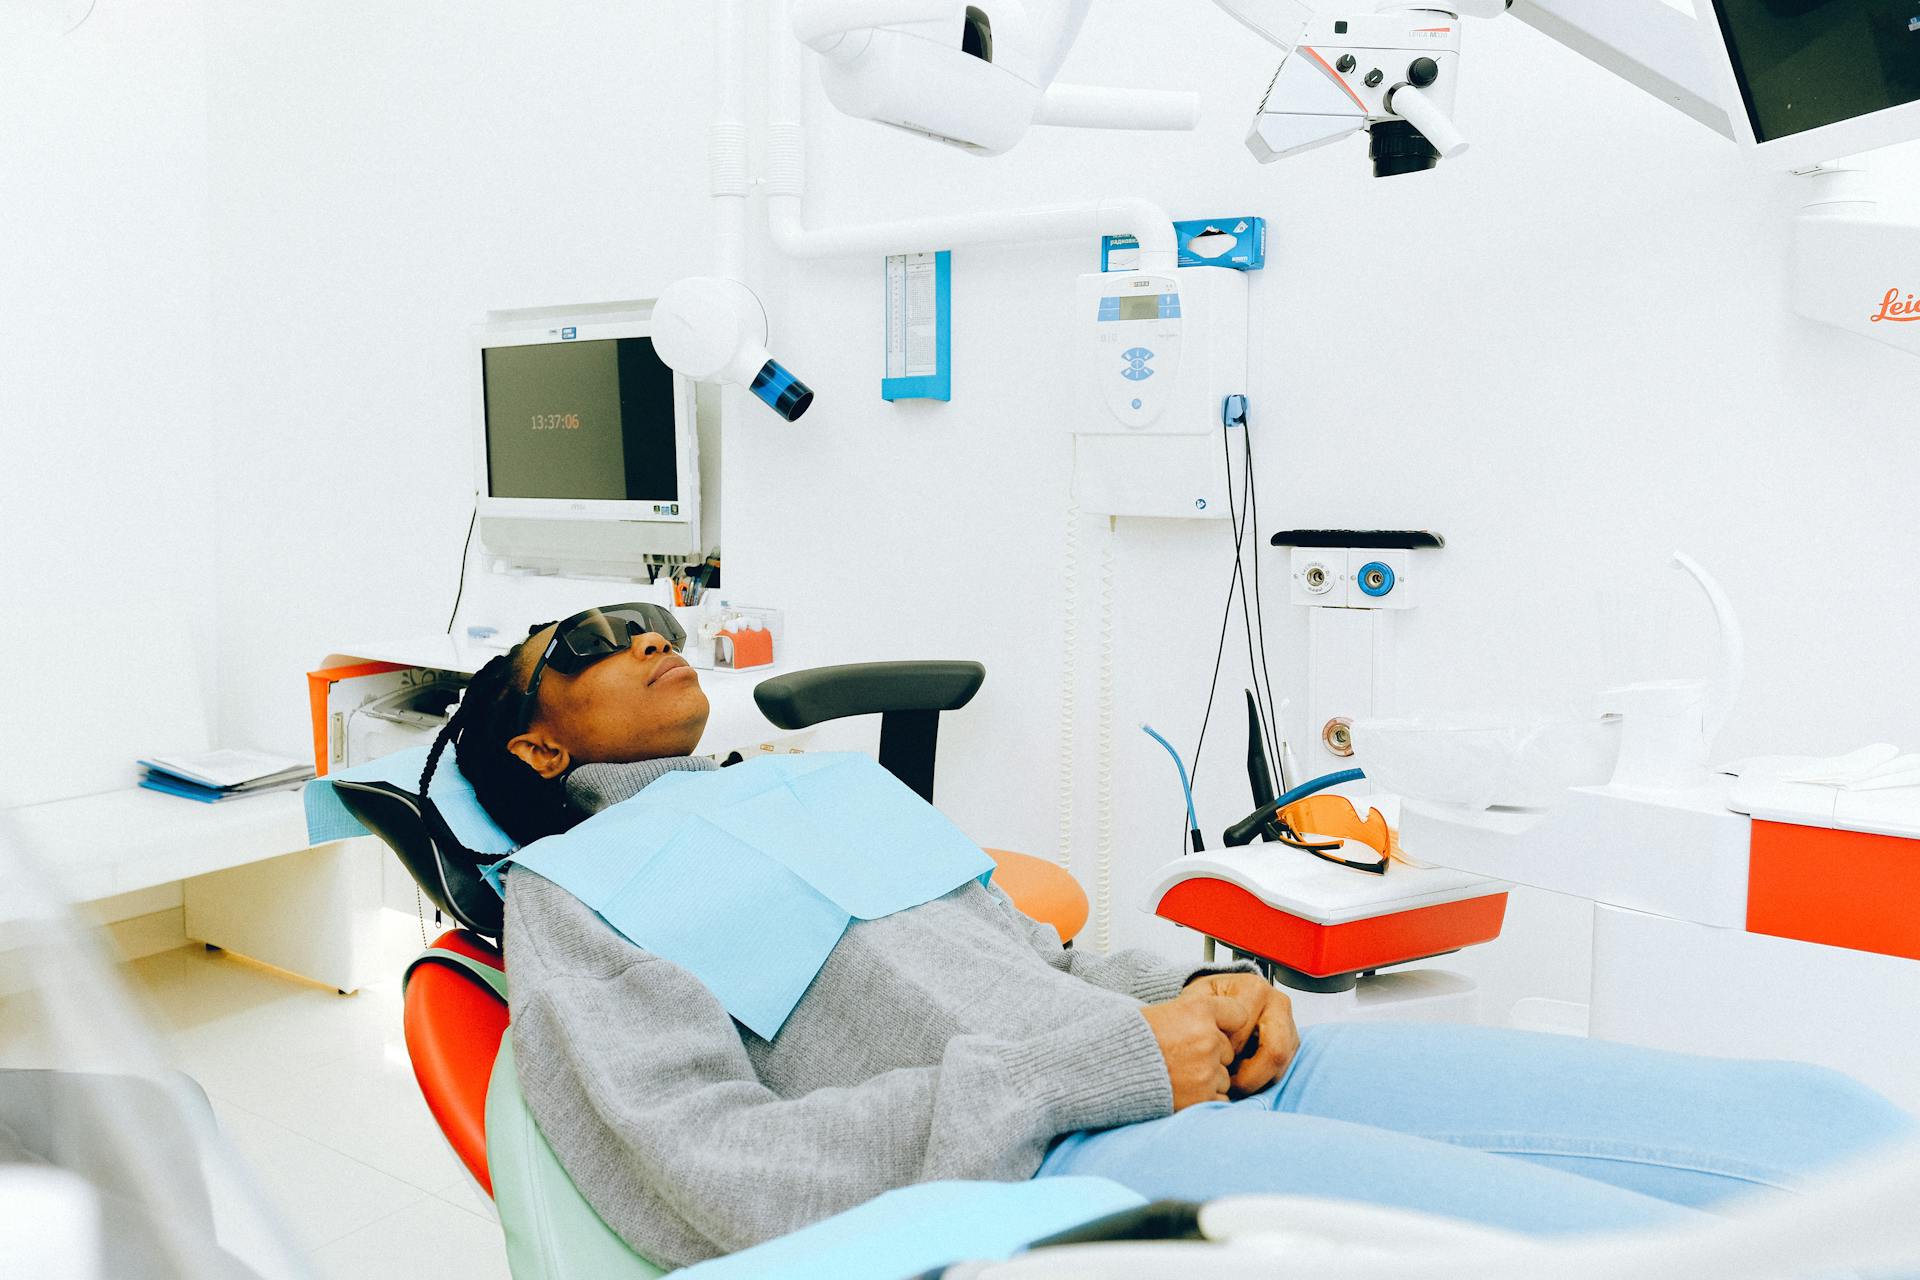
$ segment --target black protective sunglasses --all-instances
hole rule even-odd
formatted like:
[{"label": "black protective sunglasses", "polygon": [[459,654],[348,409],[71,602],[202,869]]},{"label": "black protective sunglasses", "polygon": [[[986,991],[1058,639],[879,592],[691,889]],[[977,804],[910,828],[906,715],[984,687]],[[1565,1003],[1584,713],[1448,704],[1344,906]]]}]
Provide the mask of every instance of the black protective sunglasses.
[{"label": "black protective sunglasses", "polygon": [[[664,607],[651,603],[626,603],[588,609],[557,623],[553,636],[534,668],[520,702],[516,732],[525,732],[530,725],[537,706],[537,693],[546,672],[550,669],[569,675],[577,673],[595,661],[630,648],[636,636],[655,633],[665,637],[676,651],[684,646],[685,631]],[[529,634],[537,633],[545,624],[532,628]]]}]

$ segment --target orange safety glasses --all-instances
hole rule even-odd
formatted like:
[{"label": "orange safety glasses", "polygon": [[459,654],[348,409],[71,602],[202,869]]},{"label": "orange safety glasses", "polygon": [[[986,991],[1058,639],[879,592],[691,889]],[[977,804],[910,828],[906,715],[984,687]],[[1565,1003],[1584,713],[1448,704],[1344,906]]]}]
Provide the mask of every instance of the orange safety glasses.
[{"label": "orange safety glasses", "polygon": [[[1397,838],[1380,811],[1370,808],[1364,820],[1350,800],[1337,794],[1322,793],[1302,798],[1279,812],[1270,832],[1281,842],[1330,862],[1356,870],[1383,875],[1399,854]],[[1375,852],[1377,857],[1365,860],[1338,856],[1349,840]],[[1324,839],[1315,840],[1301,835],[1305,832]]]}]

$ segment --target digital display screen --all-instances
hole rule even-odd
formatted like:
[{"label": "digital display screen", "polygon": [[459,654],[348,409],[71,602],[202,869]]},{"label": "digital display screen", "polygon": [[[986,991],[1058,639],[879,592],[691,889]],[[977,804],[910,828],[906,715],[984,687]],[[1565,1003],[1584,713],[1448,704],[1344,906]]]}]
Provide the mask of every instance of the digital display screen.
[{"label": "digital display screen", "polygon": [[1123,321],[1128,320],[1157,319],[1159,315],[1159,294],[1145,294],[1143,295],[1123,296],[1120,300],[1120,317]]},{"label": "digital display screen", "polygon": [[1920,99],[1920,4],[1913,0],[1715,0],[1719,20],[1756,139],[1764,143]]},{"label": "digital display screen", "polygon": [[489,493],[496,498],[522,498],[670,502],[680,500],[673,376],[645,337],[495,347],[482,350]]}]

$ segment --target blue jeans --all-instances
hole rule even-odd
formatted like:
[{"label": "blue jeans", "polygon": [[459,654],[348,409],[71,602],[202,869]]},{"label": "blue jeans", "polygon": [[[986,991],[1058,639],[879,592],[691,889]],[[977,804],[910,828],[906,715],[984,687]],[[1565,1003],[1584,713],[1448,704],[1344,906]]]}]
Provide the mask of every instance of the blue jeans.
[{"label": "blue jeans", "polygon": [[1089,1175],[1112,1179],[1151,1199],[1203,1200],[1231,1193],[1309,1194],[1429,1212],[1527,1233],[1603,1230],[1673,1222],[1742,1192],[1792,1188],[1812,1172],[1916,1131],[1916,1122],[1881,1096],[1837,1073],[1801,1064],[1710,1059],[1553,1035],[1448,1025],[1334,1024],[1306,1028],[1298,1055],[1275,1087],[1237,1102],[1198,1105],[1161,1120],[1065,1136],[1053,1147],[1036,1176]]}]

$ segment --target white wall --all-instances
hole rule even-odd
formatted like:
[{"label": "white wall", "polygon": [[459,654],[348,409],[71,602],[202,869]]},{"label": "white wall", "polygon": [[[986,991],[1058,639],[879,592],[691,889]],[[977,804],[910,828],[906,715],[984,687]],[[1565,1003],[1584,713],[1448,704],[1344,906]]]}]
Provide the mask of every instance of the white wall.
[{"label": "white wall", "polygon": [[[1750,170],[1731,147],[1515,23],[1474,26],[1460,112],[1476,150],[1430,176],[1375,182],[1358,141],[1273,167],[1254,166],[1239,141],[1274,59],[1210,6],[1102,0],[1065,75],[1204,88],[1208,111],[1199,137],[1035,134],[1011,157],[979,160],[815,110],[815,218],[874,217],[1130,192],[1159,198],[1176,217],[1255,212],[1271,220],[1271,263],[1256,283],[1253,397],[1266,525],[1433,527],[1450,538],[1428,577],[1430,603],[1404,627],[1403,706],[1415,710],[1594,686],[1604,678],[1597,591],[1665,579],[1665,553],[1684,545],[1720,573],[1747,621],[1754,670],[1726,747],[1837,749],[1876,737],[1915,742],[1920,696],[1901,674],[1920,576],[1905,554],[1920,526],[1907,488],[1920,463],[1910,358],[1792,320],[1781,295],[1789,181]],[[228,734],[297,748],[304,728],[298,671],[347,639],[444,627],[471,495],[463,330],[489,308],[646,296],[707,262],[703,131],[711,95],[707,7],[692,3],[263,6],[208,0],[215,417]],[[1092,243],[955,253],[953,404],[880,402],[880,263],[787,264],[757,255],[782,359],[820,393],[799,426],[741,411],[727,443],[728,594],[781,605],[812,657],[976,656],[992,673],[979,700],[944,731],[942,804],[983,842],[1053,849],[1068,421],[1079,403],[1060,327],[1076,274],[1098,265]],[[1147,719],[1189,745],[1198,729],[1226,571],[1224,529],[1123,524],[1116,539],[1115,941],[1189,945],[1129,907],[1151,866],[1178,851],[1178,794],[1166,759],[1132,727]],[[1499,999],[1579,991],[1584,913],[1536,896],[1518,903],[1508,938],[1479,959]],[[1083,617],[1074,867],[1093,878],[1093,612]],[[1214,830],[1244,810],[1236,670],[1200,790]],[[1661,676],[1704,662],[1704,613],[1689,604],[1676,614],[1685,634],[1646,633]],[[1270,593],[1275,675],[1297,678],[1305,625]],[[1080,528],[1089,602],[1106,523]],[[1912,201],[1920,196],[1909,154],[1887,176]]]},{"label": "white wall", "polygon": [[351,640],[440,631],[447,625],[472,497],[468,331],[489,309],[654,296],[681,269],[704,227],[704,134],[679,122],[705,119],[705,77],[682,75],[656,51],[698,46],[708,26],[698,4],[394,4],[259,5],[213,0],[208,11],[216,403],[221,438],[235,445],[220,470],[226,646],[235,656],[224,701],[235,733],[297,749],[305,742],[301,673]]},{"label": "white wall", "polygon": [[[143,663],[174,660],[175,647],[154,628],[185,625],[198,632],[200,678],[212,688],[217,581],[209,348],[207,159],[204,37],[198,0],[152,0],[140,4],[104,3],[84,25],[62,38],[35,21],[51,4],[12,6],[0,34],[0,623],[11,659],[0,668],[0,718],[10,724],[0,766],[26,761],[11,779],[15,799],[41,799],[120,785],[134,755],[179,745],[114,730],[130,720],[163,730],[176,717],[139,702]],[[83,758],[88,742],[119,750],[117,759]]]}]

